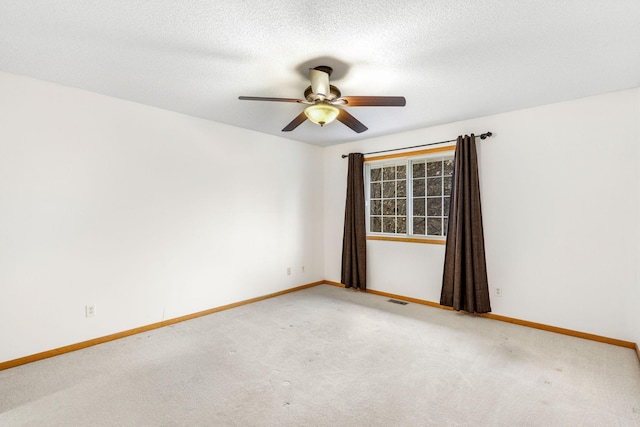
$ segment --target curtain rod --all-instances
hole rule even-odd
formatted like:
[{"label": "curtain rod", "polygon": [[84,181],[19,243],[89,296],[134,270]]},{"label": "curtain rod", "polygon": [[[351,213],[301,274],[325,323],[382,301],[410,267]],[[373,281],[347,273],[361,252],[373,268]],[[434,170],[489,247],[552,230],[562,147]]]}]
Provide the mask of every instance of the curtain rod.
[{"label": "curtain rod", "polygon": [[[367,153],[363,153],[363,155],[367,155],[383,153],[408,149],[428,146],[446,143],[453,142],[457,142],[457,139],[448,140],[424,144],[412,146],[400,148],[371,152]],[[483,140],[492,136],[492,132],[491,131],[478,135]],[[349,156],[344,154],[340,157],[346,158]]]}]

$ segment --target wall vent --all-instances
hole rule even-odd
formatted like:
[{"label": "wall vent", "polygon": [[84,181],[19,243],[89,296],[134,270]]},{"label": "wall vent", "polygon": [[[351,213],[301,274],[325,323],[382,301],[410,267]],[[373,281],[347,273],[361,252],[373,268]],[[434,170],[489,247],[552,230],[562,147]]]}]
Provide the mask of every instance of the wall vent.
[{"label": "wall vent", "polygon": [[401,305],[406,305],[409,303],[407,302],[394,299],[389,299],[388,302],[389,302]]}]

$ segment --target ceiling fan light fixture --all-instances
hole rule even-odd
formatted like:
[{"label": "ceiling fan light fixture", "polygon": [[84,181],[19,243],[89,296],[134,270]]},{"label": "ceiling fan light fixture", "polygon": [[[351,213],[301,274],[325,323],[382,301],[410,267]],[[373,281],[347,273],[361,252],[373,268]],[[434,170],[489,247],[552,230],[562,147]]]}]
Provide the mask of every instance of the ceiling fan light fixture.
[{"label": "ceiling fan light fixture", "polygon": [[322,127],[326,124],[330,123],[336,119],[338,115],[340,110],[336,107],[327,103],[317,103],[306,108],[304,112],[307,118],[314,123],[318,124]]}]

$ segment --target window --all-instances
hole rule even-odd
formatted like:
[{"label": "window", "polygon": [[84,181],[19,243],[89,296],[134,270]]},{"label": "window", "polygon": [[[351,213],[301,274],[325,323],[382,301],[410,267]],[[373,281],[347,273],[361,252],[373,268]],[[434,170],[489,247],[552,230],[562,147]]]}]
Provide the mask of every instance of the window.
[{"label": "window", "polygon": [[446,233],[453,169],[453,152],[449,151],[445,154],[439,153],[430,156],[397,158],[367,161],[365,169],[367,224],[368,235],[374,235],[398,237],[445,237]]}]

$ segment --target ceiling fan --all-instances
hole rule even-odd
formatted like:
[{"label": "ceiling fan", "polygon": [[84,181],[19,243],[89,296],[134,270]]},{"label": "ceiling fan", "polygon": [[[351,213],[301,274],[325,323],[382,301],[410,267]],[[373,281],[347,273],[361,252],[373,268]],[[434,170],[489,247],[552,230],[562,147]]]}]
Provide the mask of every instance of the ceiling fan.
[{"label": "ceiling fan", "polygon": [[340,90],[329,83],[329,77],[334,69],[328,66],[319,66],[309,69],[311,85],[304,91],[304,99],[263,97],[239,96],[240,100],[292,102],[310,105],[281,130],[285,132],[292,131],[307,119],[321,126],[330,123],[336,119],[358,133],[365,132],[368,128],[343,108],[338,108],[344,106],[349,107],[372,106],[406,106],[406,99],[401,96],[341,96]]}]

